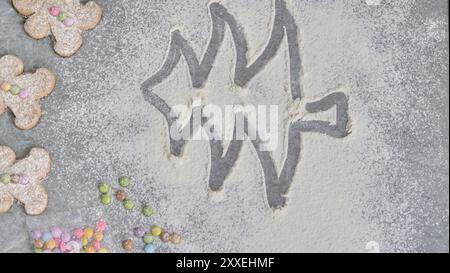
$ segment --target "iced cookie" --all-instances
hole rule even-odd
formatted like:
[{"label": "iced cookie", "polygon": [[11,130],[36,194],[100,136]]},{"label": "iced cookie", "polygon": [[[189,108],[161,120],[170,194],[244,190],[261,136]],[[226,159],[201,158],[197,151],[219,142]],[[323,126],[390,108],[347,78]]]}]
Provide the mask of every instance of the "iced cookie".
[{"label": "iced cookie", "polygon": [[51,164],[51,159],[49,154],[46,150],[34,147],[26,158],[16,161],[16,156],[13,150],[8,147],[0,146],[0,213],[4,213],[8,211],[12,205],[14,199],[23,204],[27,214],[32,215],[36,215],[40,214],[46,209],[48,201],[47,191],[41,184],[44,179],[50,170]]},{"label": "iced cookie", "polygon": [[52,34],[55,40],[54,47],[55,52],[61,56],[66,57],[70,57],[78,51],[82,44],[82,32],[95,28],[101,20],[102,11],[99,5],[92,1],[82,5],[79,0],[13,0],[12,2],[17,11],[24,16],[28,17],[24,25],[24,28],[28,35],[35,39],[42,39]]},{"label": "iced cookie", "polygon": [[24,65],[20,59],[11,55],[7,55],[0,58],[0,115],[4,113],[9,108],[15,116],[15,123],[18,128],[25,130],[30,129],[36,126],[41,116],[41,112],[40,99],[49,95],[54,89],[56,82],[56,77],[50,70],[43,68],[37,69],[35,73],[23,74]]}]

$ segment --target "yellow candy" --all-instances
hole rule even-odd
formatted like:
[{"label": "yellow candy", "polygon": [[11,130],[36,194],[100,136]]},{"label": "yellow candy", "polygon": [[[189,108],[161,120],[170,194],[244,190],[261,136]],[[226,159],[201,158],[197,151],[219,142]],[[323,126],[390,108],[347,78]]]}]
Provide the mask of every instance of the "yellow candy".
[{"label": "yellow candy", "polygon": [[46,249],[50,249],[50,250],[55,248],[56,247],[56,243],[55,240],[51,239],[45,243],[45,247]]},{"label": "yellow candy", "polygon": [[84,231],[84,236],[88,237],[86,238],[90,238],[92,237],[94,233],[94,229],[89,227],[87,228],[85,228]]},{"label": "yellow candy", "polygon": [[35,248],[34,251],[36,253],[42,253],[43,252],[42,249],[38,248]]},{"label": "yellow candy", "polygon": [[159,236],[162,232],[163,231],[161,227],[155,226],[154,225],[151,229],[151,232],[153,236]]},{"label": "yellow candy", "polygon": [[3,91],[8,92],[11,88],[11,86],[8,82],[4,81],[1,85],[0,87]]},{"label": "yellow candy", "polygon": [[89,238],[85,236],[84,235],[81,239],[81,243],[84,247],[85,246],[88,244],[89,240]]},{"label": "yellow candy", "polygon": [[102,241],[104,236],[103,233],[99,232],[95,232],[93,235],[93,240],[98,241]]},{"label": "yellow candy", "polygon": [[99,249],[98,252],[99,253],[108,253],[108,249],[103,247]]},{"label": "yellow candy", "polygon": [[85,246],[85,249],[86,253],[95,253],[95,250],[93,246],[91,245],[87,245],[89,246]]}]

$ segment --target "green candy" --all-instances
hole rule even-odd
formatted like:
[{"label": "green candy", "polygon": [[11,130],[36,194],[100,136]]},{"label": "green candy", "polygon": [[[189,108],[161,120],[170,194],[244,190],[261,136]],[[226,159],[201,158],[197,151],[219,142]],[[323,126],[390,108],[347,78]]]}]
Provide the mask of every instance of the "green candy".
[{"label": "green candy", "polygon": [[133,201],[129,199],[127,199],[123,201],[123,205],[126,210],[131,210],[133,209],[135,205]]},{"label": "green candy", "polygon": [[147,205],[143,207],[143,215],[147,217],[148,217],[152,216],[155,212],[153,208],[149,206],[148,207]]},{"label": "green candy", "polygon": [[44,251],[42,249],[38,248],[34,248],[34,253],[41,253]]},{"label": "green candy", "polygon": [[67,13],[62,11],[61,11],[58,16],[57,19],[62,22],[66,20],[67,18]]},{"label": "green candy", "polygon": [[105,205],[107,205],[111,204],[112,200],[111,196],[107,194],[102,194],[100,198],[101,199],[101,203]]},{"label": "green candy", "polygon": [[98,188],[101,193],[105,194],[109,192],[111,187],[110,186],[109,184],[105,183],[100,183],[98,187]]},{"label": "green candy", "polygon": [[10,93],[15,96],[19,94],[21,90],[20,86],[19,86],[15,84],[11,86]]},{"label": "green candy", "polygon": [[119,184],[123,187],[128,187],[130,185],[131,181],[129,177],[120,177],[119,180]]},{"label": "green candy", "polygon": [[0,178],[0,182],[5,185],[9,184],[10,182],[11,184],[12,177],[11,179],[11,175],[7,174],[3,174]]},{"label": "green candy", "polygon": [[146,244],[150,244],[154,242],[154,235],[153,237],[151,233],[146,233],[143,238],[143,242]]}]

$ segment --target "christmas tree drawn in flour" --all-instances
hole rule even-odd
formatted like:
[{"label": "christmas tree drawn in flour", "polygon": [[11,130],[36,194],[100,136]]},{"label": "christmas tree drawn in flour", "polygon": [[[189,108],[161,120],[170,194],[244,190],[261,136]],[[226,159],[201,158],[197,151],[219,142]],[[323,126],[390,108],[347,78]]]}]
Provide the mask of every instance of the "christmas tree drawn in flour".
[{"label": "christmas tree drawn in flour", "polygon": [[[298,29],[293,17],[288,10],[283,0],[275,0],[275,15],[271,34],[266,46],[253,63],[249,64],[246,55],[248,50],[247,41],[234,17],[220,3],[211,3],[209,6],[212,24],[212,30],[211,37],[203,57],[199,60],[193,49],[183,37],[178,30],[172,32],[168,54],[161,68],[141,85],[141,89],[146,101],[159,110],[166,120],[170,128],[177,121],[171,114],[171,108],[162,98],[153,92],[152,88],[168,78],[183,55],[187,63],[193,88],[202,88],[208,77],[224,38],[226,25],[230,29],[234,43],[236,56],[235,63],[234,83],[238,86],[244,86],[268,64],[280,48],[282,40],[287,38],[289,61],[290,95],[293,101],[302,99],[300,80],[301,70],[301,64],[298,40]],[[252,142],[263,170],[268,204],[272,208],[280,208],[286,206],[286,195],[293,180],[294,174],[300,158],[302,132],[310,132],[323,134],[336,138],[343,138],[349,134],[348,100],[345,94],[341,92],[333,92],[317,101],[306,103],[305,110],[310,113],[318,113],[336,107],[336,124],[320,120],[300,120],[292,121],[288,126],[288,141],[287,153],[279,174],[277,170],[271,153],[261,148],[262,142],[258,135]],[[222,189],[225,180],[232,170],[242,148],[243,140],[233,139],[224,153],[223,140],[209,140],[211,152],[211,163],[209,177],[209,186],[211,190],[216,191]],[[180,157],[187,140],[177,140],[170,138],[170,153]],[[192,126],[192,118],[187,126]]]}]

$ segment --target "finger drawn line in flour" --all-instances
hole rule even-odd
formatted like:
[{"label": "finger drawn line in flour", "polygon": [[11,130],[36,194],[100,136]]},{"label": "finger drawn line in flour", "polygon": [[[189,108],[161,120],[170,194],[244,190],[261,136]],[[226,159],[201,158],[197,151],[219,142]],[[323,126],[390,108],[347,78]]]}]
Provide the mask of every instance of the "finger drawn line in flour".
[{"label": "finger drawn line in flour", "polygon": [[[300,55],[297,32],[297,26],[293,17],[288,10],[283,0],[275,0],[275,16],[272,30],[268,43],[260,55],[253,63],[249,64],[246,55],[248,50],[247,41],[237,22],[231,14],[220,3],[211,3],[209,6],[212,23],[212,30],[211,37],[206,50],[201,60],[198,59],[193,49],[177,30],[172,32],[169,50],[166,58],[160,70],[144,82],[140,87],[145,99],[163,114],[170,128],[177,120],[171,113],[171,107],[151,89],[169,77],[183,55],[187,63],[193,87],[201,88],[207,79],[224,38],[226,24],[231,32],[235,47],[236,58],[234,83],[239,86],[244,86],[270,62],[277,52],[285,35],[287,39],[289,58],[290,88],[292,101],[301,99],[301,87],[300,82],[301,68]],[[306,104],[305,108],[310,113],[316,113],[328,110],[336,105],[336,123],[332,125],[329,121],[313,120],[301,120],[292,121],[288,127],[288,141],[287,154],[279,175],[270,152],[260,150],[261,141],[259,137],[252,142],[262,167],[265,180],[267,200],[270,208],[280,208],[286,206],[286,195],[292,182],[300,158],[301,132],[314,132],[328,135],[337,138],[342,138],[349,135],[348,100],[345,94],[341,92],[333,92],[319,100]],[[232,140],[224,154],[223,141],[213,139],[209,141],[211,152],[211,163],[209,177],[209,186],[211,190],[216,191],[221,190],[225,180],[232,170],[242,148],[243,140]],[[180,157],[187,140],[175,140],[170,137],[170,153]],[[192,116],[199,108],[194,108],[188,125],[195,130],[192,123]],[[202,123],[207,121],[202,119]]]}]

